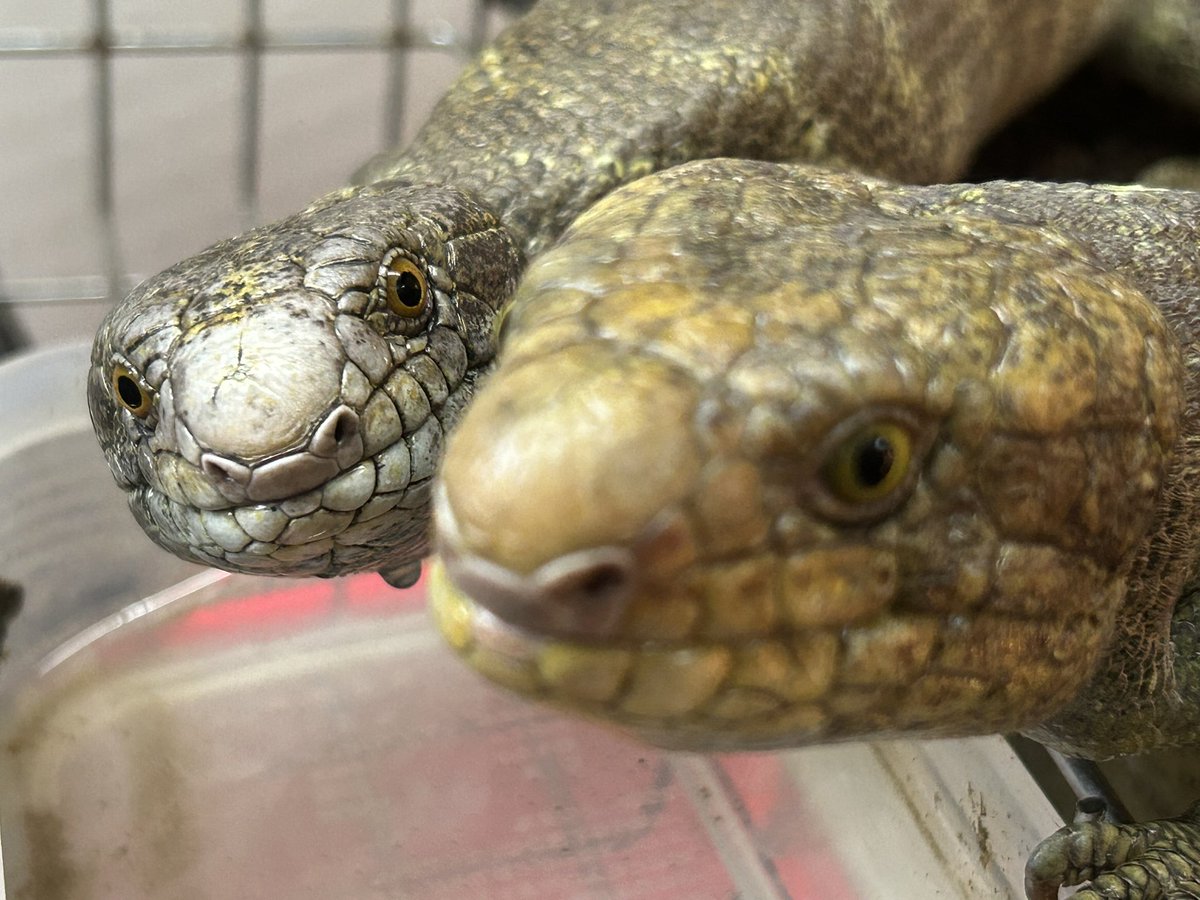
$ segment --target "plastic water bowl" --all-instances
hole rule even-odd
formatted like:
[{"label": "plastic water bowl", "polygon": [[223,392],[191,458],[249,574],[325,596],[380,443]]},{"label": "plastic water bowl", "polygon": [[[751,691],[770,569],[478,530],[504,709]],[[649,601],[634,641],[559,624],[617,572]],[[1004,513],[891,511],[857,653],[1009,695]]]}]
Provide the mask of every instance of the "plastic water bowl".
[{"label": "plastic water bowl", "polygon": [[181,563],[153,546],[135,526],[95,446],[82,395],[87,348],[76,346],[28,354],[0,366],[0,575],[25,586],[25,604],[10,632],[0,677],[0,815],[5,883],[11,896],[30,900],[298,898],[807,898],[1008,896],[1019,887],[1023,853],[1057,822],[1036,790],[1014,803],[968,804],[991,773],[1011,793],[1012,756],[1000,741],[844,745],[788,753],[714,757],[663,753],[500,692],[463,667],[438,638],[425,617],[423,584],[397,592],[373,574],[329,581],[288,581],[225,575]]}]

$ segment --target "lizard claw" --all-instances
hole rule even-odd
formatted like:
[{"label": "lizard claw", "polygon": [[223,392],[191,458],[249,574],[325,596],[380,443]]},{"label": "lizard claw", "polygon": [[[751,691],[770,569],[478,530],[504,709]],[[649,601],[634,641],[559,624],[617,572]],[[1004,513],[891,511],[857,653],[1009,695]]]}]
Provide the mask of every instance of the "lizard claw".
[{"label": "lizard claw", "polygon": [[1028,900],[1056,900],[1060,886],[1083,884],[1074,897],[1079,900],[1200,900],[1200,803],[1195,804],[1179,817],[1137,824],[1119,824],[1111,821],[1106,804],[1095,798],[1086,798],[1078,803],[1076,819],[1040,843],[1031,855],[1026,867],[1025,887]]}]

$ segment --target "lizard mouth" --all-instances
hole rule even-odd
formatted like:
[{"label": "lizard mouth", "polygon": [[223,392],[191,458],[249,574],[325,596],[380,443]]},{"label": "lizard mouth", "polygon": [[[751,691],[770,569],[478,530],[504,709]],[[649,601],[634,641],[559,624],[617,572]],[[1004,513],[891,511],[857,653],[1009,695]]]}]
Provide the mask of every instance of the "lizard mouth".
[{"label": "lizard mouth", "polygon": [[708,751],[789,747],[821,742],[893,736],[946,737],[1027,729],[1071,689],[1063,669],[1050,670],[1036,662],[1045,655],[1046,623],[992,615],[986,609],[938,608],[916,586],[903,584],[896,549],[842,540],[783,557],[767,551],[733,560],[700,560],[661,578],[650,561],[667,556],[652,540],[671,536],[661,522],[638,540],[555,555],[523,575],[471,551],[441,489],[435,493],[440,558],[431,572],[430,601],[435,624],[453,649],[486,678],[533,699],[625,729],[651,743],[669,748]]},{"label": "lizard mouth", "polygon": [[[801,629],[773,628],[719,636],[703,632],[641,636],[630,632],[630,622],[638,620],[637,606],[663,599],[638,578],[634,552],[612,548],[572,554],[524,577],[458,552],[441,533],[442,556],[433,568],[430,589],[432,615],[443,636],[470,666],[498,684],[554,706],[620,726],[659,746],[696,750],[763,749],[862,736],[864,715],[872,716],[869,734],[909,731],[916,722],[905,711],[904,696],[935,648],[938,630],[932,621],[894,615],[886,609],[854,625],[840,620]],[[891,666],[879,658],[889,651]]]},{"label": "lizard mouth", "polygon": [[371,405],[362,413],[342,403],[325,416],[303,447],[255,465],[206,451],[194,455],[197,462],[166,450],[157,452],[151,481],[134,486],[129,495],[130,508],[147,533],[164,548],[187,559],[230,571],[288,577],[334,575],[378,569],[390,583],[403,587],[419,573],[420,560],[428,553],[433,475],[445,437],[474,383],[466,378],[442,405],[383,441],[371,432]]}]

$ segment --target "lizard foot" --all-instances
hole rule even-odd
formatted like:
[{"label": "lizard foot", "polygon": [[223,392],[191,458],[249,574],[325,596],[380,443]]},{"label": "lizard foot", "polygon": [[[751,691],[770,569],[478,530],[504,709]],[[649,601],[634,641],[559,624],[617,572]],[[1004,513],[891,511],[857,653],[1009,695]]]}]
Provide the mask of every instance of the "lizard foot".
[{"label": "lizard foot", "polygon": [[1090,797],[1078,803],[1076,820],[1038,844],[1026,865],[1025,888],[1029,900],[1056,900],[1060,886],[1083,885],[1073,897],[1077,900],[1200,900],[1200,801],[1178,817],[1136,824],[1117,824],[1109,820],[1104,802]]}]

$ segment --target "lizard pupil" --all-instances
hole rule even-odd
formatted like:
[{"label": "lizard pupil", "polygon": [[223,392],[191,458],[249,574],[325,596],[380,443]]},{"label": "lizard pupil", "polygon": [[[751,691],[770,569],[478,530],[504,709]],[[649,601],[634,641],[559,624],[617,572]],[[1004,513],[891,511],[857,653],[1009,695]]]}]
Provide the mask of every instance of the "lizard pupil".
[{"label": "lizard pupil", "polygon": [[856,455],[855,470],[861,485],[874,488],[884,482],[891,470],[895,460],[895,451],[890,441],[882,435],[877,435],[863,444]]},{"label": "lizard pupil", "polygon": [[406,307],[413,308],[419,307],[422,303],[424,291],[419,279],[412,272],[406,271],[399,274],[395,280],[394,290],[397,301]]},{"label": "lizard pupil", "polygon": [[141,390],[134,379],[126,375],[120,375],[116,380],[116,387],[121,400],[128,407],[132,409],[139,409],[145,401]]}]

